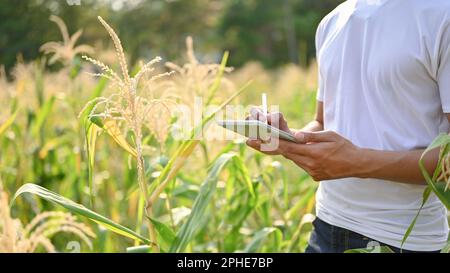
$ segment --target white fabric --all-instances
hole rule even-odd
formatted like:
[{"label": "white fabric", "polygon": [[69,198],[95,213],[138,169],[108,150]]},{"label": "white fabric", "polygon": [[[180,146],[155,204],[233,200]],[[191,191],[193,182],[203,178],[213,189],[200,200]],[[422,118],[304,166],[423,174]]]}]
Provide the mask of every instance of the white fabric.
[{"label": "white fabric", "polygon": [[[343,3],[323,19],[317,31],[316,42],[319,71],[319,88],[317,99],[324,104],[324,129],[335,131],[358,146],[380,150],[403,151],[426,148],[440,132],[450,132],[450,126],[445,114],[450,112],[450,0],[350,0]],[[348,229],[396,247],[400,247],[402,238],[420,206],[424,187],[375,179],[347,178],[321,182],[317,194],[317,215],[325,222]],[[425,206],[403,249],[411,250],[432,251],[443,248],[449,235],[445,208],[434,194]]]}]

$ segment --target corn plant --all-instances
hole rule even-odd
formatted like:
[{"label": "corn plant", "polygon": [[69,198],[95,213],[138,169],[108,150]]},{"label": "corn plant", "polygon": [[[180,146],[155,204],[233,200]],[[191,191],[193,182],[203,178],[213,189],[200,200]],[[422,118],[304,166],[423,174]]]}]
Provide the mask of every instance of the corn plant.
[{"label": "corn plant", "polygon": [[[200,137],[214,120],[215,113],[202,113],[201,121],[192,128],[186,140],[177,140],[167,131],[175,121],[170,110],[182,103],[192,107],[194,94],[205,98],[205,106],[216,103],[218,111],[235,100],[245,104],[253,103],[261,90],[268,90],[275,99],[286,102],[282,107],[297,127],[313,115],[315,87],[305,87],[315,74],[297,67],[275,71],[268,71],[252,65],[236,70],[227,67],[228,55],[226,51],[219,63],[205,64],[196,55],[192,38],[186,38],[186,64],[167,63],[159,67],[160,57],[130,67],[118,36],[105,20],[98,18],[112,39],[116,64],[100,57],[105,51],[94,53],[85,49],[84,63],[78,60],[81,48],[75,47],[80,31],[70,36],[61,19],[52,18],[62,32],[63,42],[51,42],[42,48],[48,55],[31,63],[18,62],[11,82],[0,69],[0,180],[7,192],[16,192],[10,207],[11,215],[18,215],[22,223],[32,223],[34,216],[53,209],[52,203],[80,217],[86,227],[92,220],[95,239],[88,235],[93,247],[87,251],[177,252],[301,252],[306,247],[313,218],[315,185],[308,175],[282,158],[273,159],[248,151],[243,141],[207,142]],[[51,236],[52,248],[38,247],[38,251],[50,251],[63,249],[65,236]],[[295,88],[288,89],[286,82],[295,82]],[[52,71],[46,70],[44,65],[51,63]],[[305,109],[300,116],[297,105]],[[45,202],[31,198],[30,194],[38,197]],[[51,222],[60,227],[65,227],[63,223]],[[282,96],[296,99],[282,100]],[[55,212],[58,217],[66,212]]]},{"label": "corn plant", "polygon": [[[430,197],[433,192],[445,206],[448,209],[450,209],[450,192],[448,188],[450,184],[450,175],[449,171],[450,167],[450,136],[446,134],[441,134],[433,140],[433,141],[422,154],[419,162],[419,166],[427,185],[423,193],[422,201],[421,205],[418,209],[417,213],[405,233],[400,246],[402,247],[413,230],[422,209]],[[440,149],[439,158],[437,164],[437,166],[432,174],[429,173],[424,164],[424,158],[431,150]],[[371,252],[366,249],[355,249],[347,251],[349,253],[360,253]],[[448,253],[450,250],[450,243],[442,249],[442,253]],[[393,251],[387,247],[382,247],[381,252],[393,253]]]},{"label": "corn plant", "polygon": [[[120,40],[115,32],[100,16],[100,21],[112,38],[116,51],[121,70],[121,76],[104,63],[83,55],[83,58],[99,67],[103,73],[93,75],[105,78],[114,84],[120,91],[107,97],[96,97],[89,101],[81,112],[80,117],[84,117],[89,120],[86,130],[90,187],[92,196],[92,176],[93,162],[97,132],[97,127],[102,129],[110,135],[114,140],[118,144],[136,160],[137,178],[141,194],[145,202],[145,211],[148,225],[149,235],[148,239],[84,207],[34,184],[26,184],[17,191],[16,196],[26,192],[35,194],[43,198],[56,203],[72,211],[80,214],[116,232],[147,244],[156,251],[160,251],[152,211],[152,206],[168,183],[174,178],[186,159],[192,152],[198,143],[197,134],[214,117],[215,112],[205,117],[200,126],[194,129],[191,135],[192,139],[182,143],[163,171],[159,179],[153,183],[149,192],[145,175],[145,166],[143,152],[143,127],[152,121],[147,119],[152,108],[161,104],[168,108],[172,102],[166,99],[155,99],[149,100],[138,94],[138,87],[140,79],[147,73],[153,71],[153,65],[162,60],[158,57],[145,64],[132,78],[129,74],[124,52]],[[219,86],[221,77],[225,68],[227,54],[223,61],[218,68],[217,79],[212,82],[209,93],[214,95]],[[120,122],[124,123],[133,134],[134,148],[122,134],[119,126]],[[164,77],[170,76],[171,72],[154,75],[148,82],[152,82]],[[243,88],[227,100],[217,111],[222,108],[242,92]],[[50,109],[53,100],[46,109]],[[95,203],[91,195],[91,204]]]},{"label": "corn plant", "polygon": [[35,252],[40,245],[48,252],[56,252],[55,247],[49,239],[56,234],[61,232],[74,234],[87,244],[92,250],[92,243],[90,237],[95,239],[95,235],[90,228],[83,224],[78,222],[71,214],[62,212],[47,212],[41,213],[34,217],[31,222],[24,227],[20,221],[11,217],[8,201],[8,197],[6,193],[2,192],[0,187],[0,253],[13,252]]}]

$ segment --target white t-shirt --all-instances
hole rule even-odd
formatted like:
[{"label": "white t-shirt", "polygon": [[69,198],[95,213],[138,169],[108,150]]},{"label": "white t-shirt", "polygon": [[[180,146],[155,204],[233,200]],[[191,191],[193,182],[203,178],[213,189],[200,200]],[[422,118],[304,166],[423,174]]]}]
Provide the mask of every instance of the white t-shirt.
[{"label": "white t-shirt", "polygon": [[[440,132],[450,132],[450,126],[445,113],[450,113],[450,0],[347,0],[323,19],[317,31],[316,42],[319,71],[319,88],[317,99],[324,104],[324,129],[335,131],[360,147],[391,151],[406,151],[426,148]],[[400,247],[402,238],[420,206],[425,186],[398,183],[384,180],[373,179],[346,178],[321,182],[317,194],[317,216],[326,222],[345,228],[390,245]],[[445,208],[434,194],[425,206],[404,248],[408,250],[434,251],[444,247],[448,236],[448,226]]]}]

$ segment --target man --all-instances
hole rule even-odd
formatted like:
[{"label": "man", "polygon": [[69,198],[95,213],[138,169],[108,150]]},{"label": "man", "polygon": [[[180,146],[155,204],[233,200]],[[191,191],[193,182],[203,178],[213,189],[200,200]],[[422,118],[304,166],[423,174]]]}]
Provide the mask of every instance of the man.
[{"label": "man", "polygon": [[[309,173],[317,181],[321,181],[317,194],[316,219],[307,252],[342,252],[348,249],[369,247],[377,244],[386,245],[399,253],[402,239],[421,204],[422,194],[426,184],[418,166],[419,159],[423,151],[440,132],[450,133],[450,0],[348,0],[339,6],[322,20],[318,28],[316,37],[317,57],[319,65],[319,88],[317,98],[317,111],[315,119],[301,130],[290,130],[281,114],[273,113],[267,116],[269,122],[278,124],[281,129],[293,132],[302,144],[296,144],[281,140],[276,151],[261,151],[268,154],[281,154]],[[403,246],[403,251],[438,251],[445,246],[448,235],[447,210],[433,194],[424,207],[411,234]],[[431,172],[435,169],[440,151],[436,150],[425,158],[426,167]],[[249,140],[247,144],[257,150],[261,150],[261,140]],[[265,119],[260,110],[253,118]]]}]

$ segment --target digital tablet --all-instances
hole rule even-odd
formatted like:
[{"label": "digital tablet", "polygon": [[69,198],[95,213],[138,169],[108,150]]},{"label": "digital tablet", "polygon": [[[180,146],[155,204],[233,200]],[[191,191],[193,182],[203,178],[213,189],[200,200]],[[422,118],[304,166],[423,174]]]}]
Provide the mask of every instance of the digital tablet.
[{"label": "digital tablet", "polygon": [[278,138],[286,140],[293,142],[297,142],[294,136],[291,134],[258,120],[218,120],[218,125],[227,129],[235,132],[248,138],[265,140],[271,137]]}]

